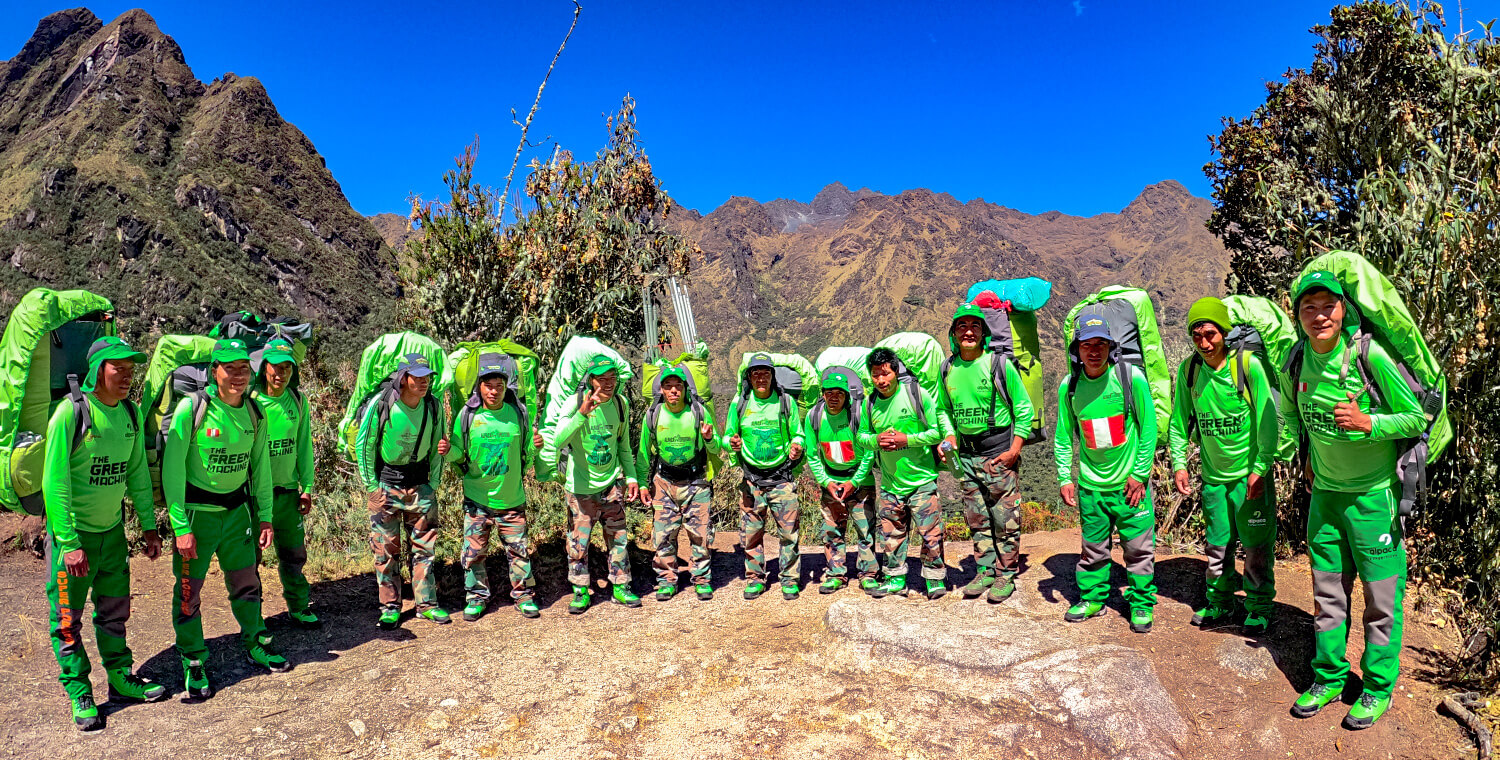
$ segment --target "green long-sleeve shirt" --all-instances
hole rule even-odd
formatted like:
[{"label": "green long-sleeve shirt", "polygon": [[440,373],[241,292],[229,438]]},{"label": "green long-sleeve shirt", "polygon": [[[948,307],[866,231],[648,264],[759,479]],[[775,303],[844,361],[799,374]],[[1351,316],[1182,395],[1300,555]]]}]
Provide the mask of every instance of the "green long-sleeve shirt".
[{"label": "green long-sleeve shirt", "polygon": [[1195,409],[1197,417],[1197,439],[1200,445],[1202,478],[1205,483],[1220,484],[1235,482],[1252,474],[1264,476],[1272,467],[1279,432],[1278,413],[1269,382],[1259,361],[1247,356],[1244,366],[1250,401],[1237,389],[1236,358],[1231,352],[1221,369],[1214,370],[1205,362],[1198,366],[1193,388],[1186,387],[1193,360],[1191,356],[1180,365],[1174,387],[1173,411],[1169,421],[1169,449],[1174,470],[1187,470],[1188,421]]},{"label": "green long-sleeve shirt", "polygon": [[[628,428],[630,416],[629,401],[617,393],[614,398],[597,407],[588,416],[579,412],[579,400],[576,396],[568,400],[558,417],[559,422],[543,448],[543,461],[553,465],[562,474],[564,487],[571,493],[582,495],[596,494],[607,490],[623,477],[628,483],[638,483],[635,456],[631,447]],[[565,461],[559,461],[564,448],[569,450]]]},{"label": "green long-sleeve shirt", "polygon": [[260,407],[264,415],[270,450],[271,468],[273,475],[273,486],[279,488],[297,488],[304,493],[313,491],[315,475],[309,407],[306,397],[284,389],[280,395],[274,396],[258,391],[253,392],[252,398]]},{"label": "green long-sleeve shirt", "polygon": [[[685,406],[681,412],[674,413],[664,404],[659,412],[655,430],[650,430],[643,419],[636,456],[637,478],[641,484],[650,484],[650,464],[653,454],[665,464],[678,466],[689,465],[703,448],[712,453],[720,450],[718,437],[711,432],[706,441],[698,428],[695,416],[690,406]],[[712,425],[712,418],[704,421]]]},{"label": "green long-sleeve shirt", "polygon": [[111,530],[122,521],[121,502],[128,491],[143,530],[156,530],[150,477],[144,458],[143,437],[124,402],[107,407],[91,393],[86,395],[90,416],[90,428],[77,452],[71,451],[75,420],[74,405],[66,399],[56,407],[48,423],[44,453],[45,463],[43,493],[48,530],[65,553],[82,547],[77,531],[100,532]]},{"label": "green long-sleeve shirt", "polygon": [[788,458],[791,444],[805,446],[799,409],[795,402],[790,404],[791,419],[783,419],[780,400],[774,392],[763,400],[751,392],[741,413],[741,398],[737,397],[731,400],[722,444],[726,448],[731,448],[730,439],[739,434],[743,443],[737,457],[743,462],[760,469],[770,469],[779,466]]},{"label": "green long-sleeve shirt", "polygon": [[[1385,403],[1384,409],[1372,409],[1369,394],[1365,392],[1352,356],[1346,380],[1339,381],[1345,351],[1353,350],[1343,335],[1336,348],[1322,356],[1308,346],[1304,350],[1300,378],[1284,378],[1282,401],[1284,421],[1295,441],[1306,431],[1311,444],[1311,461],[1316,489],[1350,493],[1363,493],[1393,485],[1399,452],[1397,440],[1419,436],[1428,424],[1416,398],[1399,373],[1396,363],[1377,341],[1371,344],[1368,358],[1373,380]],[[1355,393],[1360,409],[1371,416],[1372,433],[1341,430],[1335,422],[1334,405],[1347,400],[1350,393]]]},{"label": "green long-sleeve shirt", "polygon": [[1081,435],[1076,456],[1079,466],[1079,484],[1095,491],[1123,489],[1129,477],[1143,483],[1149,478],[1158,434],[1154,407],[1148,383],[1143,373],[1133,365],[1128,366],[1135,411],[1127,419],[1122,388],[1116,368],[1111,364],[1099,378],[1079,377],[1075,397],[1071,406],[1068,399],[1068,379],[1064,378],[1058,389],[1059,408],[1054,438],[1054,450],[1059,484],[1074,482],[1072,471],[1075,458],[1075,436]]},{"label": "green long-sleeve shirt", "polygon": [[995,411],[994,430],[1012,429],[1023,438],[1030,432],[1036,413],[1015,362],[1006,363],[1004,380],[1011,399],[1008,407],[995,392],[993,378],[994,353],[985,351],[977,360],[967,361],[955,354],[942,387],[943,393],[942,408],[950,416],[954,430],[962,435],[979,435],[990,431],[989,416],[992,403]]},{"label": "green long-sleeve shirt", "polygon": [[[858,444],[856,431],[851,430],[849,422],[850,408],[847,406],[837,414],[823,413],[818,429],[814,429],[812,414],[807,415],[804,426],[804,437],[809,448],[817,450],[808,457],[808,465],[819,487],[826,487],[835,480],[850,482],[857,487],[867,487],[875,485],[874,470],[874,451]],[[854,470],[849,477],[834,477],[829,469]]]},{"label": "green long-sleeve shirt", "polygon": [[[490,509],[510,509],[525,504],[523,477],[526,466],[534,465],[536,450],[531,440],[522,438],[522,421],[515,407],[509,404],[503,404],[495,410],[482,407],[476,410],[470,425],[467,471],[463,478],[464,497]],[[455,417],[450,439],[450,449],[444,460],[454,464],[464,459],[461,413]]]},{"label": "green long-sleeve shirt", "polygon": [[[362,481],[367,491],[377,490],[380,486],[378,472],[380,460],[390,465],[400,466],[423,460],[429,462],[429,485],[435,490],[439,488],[443,461],[437,450],[438,441],[444,436],[446,422],[440,404],[429,404],[425,398],[414,407],[409,407],[397,396],[391,399],[389,418],[382,435],[376,435],[379,417],[378,399],[368,405],[356,437],[356,461]],[[377,438],[380,451],[376,451]]]},{"label": "green long-sleeve shirt", "polygon": [[183,398],[174,410],[161,461],[162,488],[176,536],[192,533],[186,511],[224,511],[224,507],[186,502],[187,483],[214,493],[232,493],[249,482],[250,507],[255,509],[260,522],[271,522],[273,506],[272,475],[264,420],[256,426],[247,398],[236,408],[216,398],[216,386],[210,386],[207,410],[200,428],[193,430],[192,396]]},{"label": "green long-sleeve shirt", "polygon": [[[868,420],[862,422],[857,439],[860,446],[871,451],[879,469],[881,490],[900,496],[908,496],[922,486],[937,481],[939,466],[932,448],[949,433],[945,415],[940,414],[935,400],[920,392],[922,412],[927,423],[923,425],[906,387],[898,382],[891,397],[885,398],[875,391]],[[892,430],[907,435],[906,447],[894,451],[886,451],[879,448],[879,434]]]}]

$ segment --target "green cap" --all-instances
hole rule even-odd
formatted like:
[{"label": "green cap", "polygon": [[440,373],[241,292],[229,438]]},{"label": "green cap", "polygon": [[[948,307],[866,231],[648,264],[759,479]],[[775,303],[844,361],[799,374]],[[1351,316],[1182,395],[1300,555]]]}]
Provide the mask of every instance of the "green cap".
[{"label": "green cap", "polygon": [[673,366],[664,369],[661,374],[659,382],[663,382],[669,378],[675,377],[682,381],[685,386],[690,383],[686,370],[679,366]]},{"label": "green cap", "polygon": [[979,320],[982,324],[985,323],[985,315],[980,307],[971,303],[965,303],[956,308],[952,320],[955,324],[960,318],[967,317],[971,317]]},{"label": "green cap", "polygon": [[586,375],[601,375],[609,372],[618,370],[618,365],[611,357],[605,354],[597,354],[592,359],[586,370]]},{"label": "green cap", "polygon": [[1342,300],[1346,295],[1336,275],[1328,271],[1318,270],[1305,273],[1296,283],[1292,296],[1293,309],[1296,309],[1301,297],[1310,292],[1321,289],[1329,291]]},{"label": "green cap", "polygon": [[833,389],[842,390],[847,394],[849,391],[849,382],[847,376],[840,372],[831,372],[823,378],[822,384],[823,390]]},{"label": "green cap", "polygon": [[211,353],[211,361],[216,364],[225,364],[237,361],[250,359],[248,348],[244,340],[237,339],[221,339],[216,342]]},{"label": "green cap", "polygon": [[114,336],[108,336],[97,340],[91,346],[87,355],[88,363],[87,375],[80,387],[83,392],[90,392],[94,389],[99,367],[107,360],[128,360],[138,363],[146,362],[149,358],[143,353],[135,350],[122,339]]},{"label": "green cap", "polygon": [[297,363],[293,346],[289,341],[282,339],[273,339],[265,345],[262,356],[264,363]]},{"label": "green cap", "polygon": [[1227,336],[1232,326],[1232,323],[1228,307],[1221,299],[1214,297],[1199,298],[1190,308],[1187,317],[1187,328],[1190,333],[1199,323],[1208,322],[1215,324]]}]

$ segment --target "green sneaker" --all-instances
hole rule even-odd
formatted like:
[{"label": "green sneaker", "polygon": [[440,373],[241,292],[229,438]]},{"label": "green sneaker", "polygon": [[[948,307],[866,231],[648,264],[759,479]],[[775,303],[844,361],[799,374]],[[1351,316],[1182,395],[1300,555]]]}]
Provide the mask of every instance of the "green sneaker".
[{"label": "green sneaker", "polygon": [[479,620],[484,614],[486,610],[486,603],[482,601],[467,603],[462,612],[462,618],[467,622],[474,622]]},{"label": "green sneaker", "polygon": [[677,591],[676,586],[666,585],[662,585],[657,587],[655,594],[657,601],[663,602],[671,600],[676,595]]},{"label": "green sneaker", "polygon": [[887,578],[883,583],[881,583],[871,595],[877,598],[882,598],[888,595],[895,595],[904,596],[906,593],[906,580],[905,576]]},{"label": "green sneaker", "polygon": [[641,602],[640,597],[634,594],[625,584],[613,584],[612,595],[612,602],[633,608],[637,608],[641,606]]},{"label": "green sneaker", "polygon": [[209,681],[204,664],[201,660],[183,658],[182,662],[185,681],[185,690],[187,698],[191,700],[205,700],[211,698],[213,694],[213,689]]},{"label": "green sneaker", "polygon": [[304,610],[300,611],[288,611],[288,617],[296,627],[305,630],[312,630],[321,628],[322,622],[315,613],[309,610]]},{"label": "green sneaker", "polygon": [[797,582],[787,582],[783,581],[780,585],[784,600],[789,601],[799,598],[800,594],[800,588]]},{"label": "green sneaker", "polygon": [[1246,635],[1255,636],[1263,635],[1267,633],[1269,629],[1270,621],[1268,616],[1252,612],[1247,614],[1243,622],[1243,630]]},{"label": "green sneaker", "polygon": [[996,578],[992,575],[982,573],[976,577],[962,589],[962,594],[965,599],[971,599],[976,598],[982,595],[996,583]]},{"label": "green sneaker", "polygon": [[1105,606],[1103,602],[1089,601],[1083,601],[1069,608],[1064,617],[1065,622],[1081,622],[1105,614]]},{"label": "green sneaker", "polygon": [[1343,688],[1321,683],[1314,683],[1310,688],[1298,697],[1291,709],[1291,714],[1298,718],[1309,718],[1318,714],[1324,707],[1338,699]]},{"label": "green sneaker", "polygon": [[166,687],[139,677],[132,673],[127,666],[108,671],[109,697],[110,701],[140,702],[155,702],[163,700],[168,696]]},{"label": "green sneaker", "polygon": [[828,576],[819,586],[819,593],[824,595],[834,593],[842,589],[846,584],[845,578],[838,576]]},{"label": "green sneaker", "polygon": [[534,599],[528,598],[520,600],[516,603],[516,607],[524,617],[534,619],[540,617],[540,610]]},{"label": "green sneaker", "polygon": [[1236,613],[1233,606],[1209,604],[1203,608],[1195,611],[1189,623],[1194,627],[1209,628],[1228,621]]},{"label": "green sneaker", "polygon": [[446,611],[439,607],[433,607],[422,610],[416,613],[416,617],[427,620],[440,625],[448,625],[451,621],[451,617]]},{"label": "green sneaker", "polygon": [[1366,692],[1361,694],[1357,702],[1352,706],[1343,722],[1343,726],[1350,730],[1362,730],[1371,726],[1387,711],[1391,702],[1391,696],[1382,697]]},{"label": "green sneaker", "polygon": [[994,604],[998,604],[1004,602],[1014,594],[1016,587],[1013,581],[1006,580],[1002,583],[997,581],[990,589],[987,596],[987,602]]},{"label": "green sneaker", "polygon": [[1153,610],[1149,608],[1139,608],[1131,610],[1130,615],[1130,631],[1137,633],[1142,634],[1151,632],[1154,618]]},{"label": "green sneaker", "polygon": [[277,673],[291,671],[291,666],[285,658],[264,645],[258,643],[246,649],[247,656],[250,662]]},{"label": "green sneaker", "polygon": [[377,621],[378,628],[385,630],[392,630],[398,627],[400,620],[400,610],[397,608],[386,608],[381,611]]},{"label": "green sneaker", "polygon": [[934,600],[940,598],[946,594],[947,590],[945,581],[937,579],[925,579],[925,594],[929,600]]},{"label": "green sneaker", "polygon": [[711,585],[707,583],[700,583],[695,586],[695,590],[697,597],[700,601],[707,601],[713,599],[713,589]]},{"label": "green sneaker", "polygon": [[743,593],[743,598],[747,600],[753,600],[757,598],[765,592],[767,587],[765,583],[757,581],[747,584]]},{"label": "green sneaker", "polygon": [[876,578],[862,578],[859,583],[861,590],[867,594],[874,596],[879,589],[881,585],[880,581]]},{"label": "green sneaker", "polygon": [[573,587],[573,597],[569,604],[569,613],[574,615],[581,614],[589,608],[591,601],[590,589],[588,587],[574,584]]},{"label": "green sneaker", "polygon": [[274,639],[273,635],[267,629],[263,629],[257,633],[255,638],[257,643],[261,646],[267,648],[272,647]]},{"label": "green sneaker", "polygon": [[92,695],[85,695],[70,699],[74,723],[80,731],[94,731],[104,728],[104,719],[100,716]]}]

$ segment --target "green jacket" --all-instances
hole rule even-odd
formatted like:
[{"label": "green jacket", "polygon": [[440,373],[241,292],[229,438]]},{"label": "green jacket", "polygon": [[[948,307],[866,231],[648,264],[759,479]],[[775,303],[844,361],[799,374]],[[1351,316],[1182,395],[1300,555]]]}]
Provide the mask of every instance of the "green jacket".
[{"label": "green jacket", "polygon": [[[593,410],[589,415],[580,414],[578,396],[571,397],[561,410],[558,425],[550,439],[545,441],[542,457],[544,462],[556,467],[568,492],[581,495],[591,495],[606,491],[622,478],[628,483],[637,483],[637,468],[629,437],[630,404],[623,394],[617,393],[614,398]],[[568,450],[566,460],[561,459],[564,448]]]},{"label": "green jacket", "polygon": [[296,488],[305,493],[313,490],[315,479],[309,404],[305,396],[286,389],[278,396],[271,396],[260,391],[253,391],[252,398],[260,407],[264,415],[269,443],[273,484],[276,488]]},{"label": "green jacket", "polygon": [[[1187,446],[1190,436],[1200,443],[1202,478],[1205,483],[1224,484],[1241,480],[1252,474],[1263,476],[1270,471],[1277,446],[1278,430],[1277,410],[1269,382],[1259,360],[1248,360],[1244,362],[1249,400],[1238,390],[1234,356],[1232,351],[1223,366],[1215,371],[1205,362],[1199,365],[1192,389],[1186,388],[1194,356],[1189,356],[1179,367],[1174,388],[1173,410],[1169,423],[1169,450],[1174,471],[1187,470]],[[1197,422],[1196,431],[1187,430],[1195,409]]]},{"label": "green jacket", "polygon": [[1031,429],[1035,412],[1023,380],[1014,362],[1007,363],[1005,370],[1005,383],[1011,399],[1010,407],[1002,403],[995,393],[993,378],[994,353],[985,350],[979,359],[969,363],[955,353],[951,362],[948,375],[943,384],[942,408],[949,414],[955,433],[970,435],[984,434],[991,429],[988,418],[992,399],[995,406],[995,429],[1011,428],[1024,438]]},{"label": "green jacket", "polygon": [[1072,471],[1076,455],[1080,472],[1078,482],[1082,487],[1096,491],[1111,491],[1123,488],[1130,477],[1142,483],[1147,482],[1153,465],[1155,445],[1158,439],[1156,416],[1149,385],[1143,372],[1133,365],[1128,368],[1135,410],[1127,419],[1120,379],[1112,363],[1099,378],[1079,377],[1073,404],[1068,399],[1068,378],[1064,378],[1058,389],[1058,415],[1054,438],[1054,448],[1059,484],[1074,482]]},{"label": "green jacket", "polygon": [[[820,487],[826,487],[836,479],[828,472],[832,466],[842,470],[854,469],[854,473],[846,480],[858,487],[870,487],[875,485],[874,468],[874,451],[867,447],[859,445],[857,432],[850,430],[848,417],[851,410],[847,407],[838,415],[823,414],[818,430],[813,428],[813,418],[810,413],[806,418],[804,428],[804,437],[810,449],[807,460],[815,480]],[[846,460],[851,454],[854,461],[839,461]]]},{"label": "green jacket", "polygon": [[[536,450],[531,440],[522,440],[522,421],[513,405],[503,404],[497,409],[480,408],[476,410],[470,426],[467,469],[463,477],[463,490],[465,498],[490,509],[510,509],[525,505],[523,479],[525,468],[534,465]],[[445,457],[445,462],[456,463],[465,459],[462,443],[461,415],[456,415],[451,432],[449,453]]]},{"label": "green jacket", "polygon": [[[377,400],[368,404],[356,437],[356,461],[362,481],[367,491],[374,491],[380,488],[378,466],[380,459],[391,465],[407,465],[414,461],[426,460],[429,464],[429,484],[435,491],[440,487],[443,459],[438,453],[437,444],[444,434],[446,422],[440,403],[429,404],[425,398],[414,408],[406,406],[397,395],[391,402],[390,415],[383,435],[376,436],[379,417]],[[381,451],[375,451],[379,439]]]},{"label": "green jacket", "polygon": [[[907,389],[898,383],[890,398],[881,397],[877,390],[871,398],[870,411],[867,422],[860,425],[858,444],[871,451],[880,470],[880,490],[900,496],[908,496],[919,488],[938,479],[939,466],[932,448],[949,433],[946,415],[940,414],[936,402],[925,393],[921,394],[921,407],[927,423],[922,425]],[[886,451],[879,448],[879,434],[888,430],[905,433],[908,439],[905,448],[894,451]]]},{"label": "green jacket", "polygon": [[248,395],[237,408],[218,400],[216,386],[210,386],[208,407],[201,426],[193,431],[192,396],[183,398],[174,410],[162,457],[161,468],[162,487],[175,534],[181,536],[192,532],[186,511],[224,511],[224,507],[186,502],[187,483],[217,494],[231,493],[249,483],[250,507],[256,510],[260,522],[272,522],[273,488],[265,421],[255,426]]},{"label": "green jacket", "polygon": [[132,419],[125,402],[106,407],[90,392],[85,395],[91,416],[90,430],[76,453],[71,452],[75,421],[74,405],[66,399],[56,407],[49,421],[44,451],[45,463],[43,492],[48,530],[63,552],[79,549],[81,544],[77,531],[102,532],[113,529],[122,519],[121,502],[128,491],[143,530],[156,530],[150,476],[144,460],[144,436],[140,434],[138,420]]},{"label": "green jacket", "polygon": [[[701,449],[716,453],[721,450],[718,436],[711,434],[706,441],[696,427],[696,421],[691,406],[686,406],[681,413],[673,413],[664,403],[659,413],[655,430],[650,430],[643,419],[635,461],[637,478],[640,484],[649,485],[651,481],[650,464],[654,455],[668,465],[686,465],[691,463]],[[713,424],[712,418],[706,418],[705,423]]]}]

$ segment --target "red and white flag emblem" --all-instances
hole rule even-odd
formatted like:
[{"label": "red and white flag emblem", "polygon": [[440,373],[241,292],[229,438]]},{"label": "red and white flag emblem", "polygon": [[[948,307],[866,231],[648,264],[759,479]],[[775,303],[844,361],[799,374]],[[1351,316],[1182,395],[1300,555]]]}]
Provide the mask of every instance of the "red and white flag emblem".
[{"label": "red and white flag emblem", "polygon": [[1307,382],[1299,382],[1297,386],[1297,391],[1300,393],[1306,393],[1310,391],[1310,384]]},{"label": "red and white flag emblem", "polygon": [[855,461],[853,441],[833,441],[821,443],[825,459],[831,463],[840,464],[847,464]]},{"label": "red and white flag emblem", "polygon": [[213,438],[218,438],[221,434],[221,430],[218,428],[206,428],[204,432],[208,437]]},{"label": "red and white flag emblem", "polygon": [[1123,414],[1104,418],[1082,420],[1080,425],[1087,448],[1092,449],[1109,449],[1121,445],[1125,442],[1125,419]]}]

